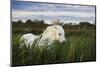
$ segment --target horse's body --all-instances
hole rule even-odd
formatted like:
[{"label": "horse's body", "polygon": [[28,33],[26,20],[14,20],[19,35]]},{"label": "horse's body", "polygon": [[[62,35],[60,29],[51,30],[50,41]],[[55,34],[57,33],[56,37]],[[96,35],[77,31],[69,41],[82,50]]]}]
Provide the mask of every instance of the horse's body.
[{"label": "horse's body", "polygon": [[40,38],[39,42],[38,40],[38,45],[43,45],[44,43],[44,41],[48,40],[49,43],[51,43],[55,40],[57,40],[61,43],[66,40],[65,37],[65,33],[62,27],[63,26],[58,25],[55,25],[47,27],[45,31],[40,35],[36,36],[36,35],[30,33],[26,34],[25,34],[22,36],[20,41],[24,41],[22,42],[26,45],[30,45],[31,46],[35,40],[36,39]]},{"label": "horse's body", "polygon": [[28,45],[32,45],[36,37],[36,35],[31,34],[33,33],[27,33],[29,34],[25,34],[21,37],[20,42],[21,40],[23,44]]}]

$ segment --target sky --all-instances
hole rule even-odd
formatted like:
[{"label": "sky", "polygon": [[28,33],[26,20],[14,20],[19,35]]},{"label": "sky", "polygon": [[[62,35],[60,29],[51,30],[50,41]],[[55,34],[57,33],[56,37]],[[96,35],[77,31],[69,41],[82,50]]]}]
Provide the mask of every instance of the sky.
[{"label": "sky", "polygon": [[31,2],[33,1],[30,2],[25,0],[26,1],[22,0],[24,1],[16,0],[12,0],[12,21],[16,21],[21,20],[25,22],[25,21],[29,19],[33,20],[36,19],[41,20],[41,19],[45,21],[46,23],[50,24],[51,22],[52,21],[57,19],[61,19],[59,20],[66,22],[64,23],[71,22],[77,23],[81,21],[81,22],[85,22],[83,21],[93,23],[95,22],[95,7],[93,6],[78,5],[64,4],[59,4],[47,3],[33,2],[35,1]]}]

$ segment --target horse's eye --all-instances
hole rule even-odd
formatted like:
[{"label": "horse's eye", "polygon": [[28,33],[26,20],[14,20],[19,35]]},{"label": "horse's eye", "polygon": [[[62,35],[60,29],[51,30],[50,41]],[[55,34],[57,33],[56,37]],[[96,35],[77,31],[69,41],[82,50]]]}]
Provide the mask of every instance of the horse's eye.
[{"label": "horse's eye", "polygon": [[60,32],[59,35],[61,35]]}]

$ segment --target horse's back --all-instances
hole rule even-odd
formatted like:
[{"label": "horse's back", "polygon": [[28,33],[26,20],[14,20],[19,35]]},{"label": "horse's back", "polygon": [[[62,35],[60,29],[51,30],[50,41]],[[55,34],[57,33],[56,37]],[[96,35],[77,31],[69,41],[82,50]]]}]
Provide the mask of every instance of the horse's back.
[{"label": "horse's back", "polygon": [[20,41],[26,45],[30,45],[30,47],[33,43],[36,37],[34,34],[28,33],[29,34],[25,34],[21,37]]}]

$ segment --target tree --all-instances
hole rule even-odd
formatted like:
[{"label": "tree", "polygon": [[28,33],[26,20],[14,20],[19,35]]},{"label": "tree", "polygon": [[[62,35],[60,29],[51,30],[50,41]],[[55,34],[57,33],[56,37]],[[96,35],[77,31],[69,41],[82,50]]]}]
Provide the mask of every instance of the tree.
[{"label": "tree", "polygon": [[32,21],[30,19],[25,22],[27,23],[32,23]]},{"label": "tree", "polygon": [[80,22],[79,25],[87,26],[88,25],[92,25],[88,22]]},{"label": "tree", "polygon": [[44,24],[44,20],[40,20],[40,23]]},{"label": "tree", "polygon": [[17,23],[20,24],[23,22],[20,20],[18,20]]},{"label": "tree", "polygon": [[39,22],[39,20],[35,19],[32,21],[36,23],[37,22]]}]

